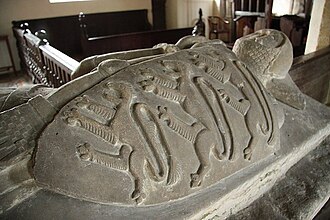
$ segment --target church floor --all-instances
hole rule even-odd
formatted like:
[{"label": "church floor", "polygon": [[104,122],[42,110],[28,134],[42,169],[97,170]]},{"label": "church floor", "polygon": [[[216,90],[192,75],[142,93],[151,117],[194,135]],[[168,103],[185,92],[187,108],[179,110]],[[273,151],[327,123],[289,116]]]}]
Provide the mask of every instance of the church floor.
[{"label": "church floor", "polygon": [[6,73],[0,74],[0,87],[18,87],[23,86],[28,84],[32,84],[31,78],[25,73],[23,72],[17,72],[16,74],[11,72],[12,73]]}]

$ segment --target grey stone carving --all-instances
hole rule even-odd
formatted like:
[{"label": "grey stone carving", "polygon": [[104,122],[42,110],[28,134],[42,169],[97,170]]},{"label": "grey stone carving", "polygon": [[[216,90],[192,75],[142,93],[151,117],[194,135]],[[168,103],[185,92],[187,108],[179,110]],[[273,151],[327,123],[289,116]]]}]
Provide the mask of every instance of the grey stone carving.
[{"label": "grey stone carving", "polygon": [[[147,205],[156,204],[185,197],[190,194],[208,187],[225,177],[249,164],[259,161],[276,151],[279,146],[279,125],[272,99],[252,72],[243,65],[232,52],[220,44],[211,42],[203,46],[203,42],[194,49],[180,51],[147,61],[128,66],[87,89],[63,106],[52,122],[45,128],[40,137],[35,159],[34,173],[37,183],[49,189],[74,197],[102,203],[141,204]],[[115,61],[108,60],[106,66],[116,66]],[[218,172],[231,165],[231,172]],[[101,67],[94,74],[99,74]],[[66,140],[59,144],[58,140]],[[52,161],[51,167],[48,161]]]},{"label": "grey stone carving", "polygon": [[239,39],[235,43],[233,49],[234,52],[240,60],[244,62],[251,71],[255,73],[255,74],[271,94],[277,99],[297,109],[304,109],[306,104],[304,99],[301,93],[288,74],[290,68],[293,60],[292,44],[285,34],[277,30],[263,29]]},{"label": "grey stone carving", "polygon": [[[287,106],[276,102],[274,98],[268,94],[268,89],[274,97],[283,102],[293,102],[294,107],[302,109],[304,105],[298,90],[281,81],[286,75],[291,62],[277,62],[282,56],[275,56],[267,63],[263,60],[255,65],[240,52],[243,48],[236,44],[234,48],[240,59],[220,41],[208,41],[204,38],[185,37],[175,45],[161,45],[149,50],[143,50],[140,58],[138,50],[127,53],[95,57],[84,61],[81,68],[76,71],[78,75],[97,66],[95,70],[76,79],[55,91],[35,97],[17,107],[1,113],[1,132],[9,130],[5,137],[12,142],[0,142],[1,169],[5,170],[24,158],[31,157],[31,177],[39,187],[63,196],[113,207],[159,207],[167,203],[184,201],[194,196],[202,195],[234,175],[254,166],[258,166],[281,151],[280,140],[288,141],[280,135],[285,115],[283,111]],[[272,49],[278,37],[282,39],[280,33],[267,30],[265,35],[258,33],[247,38],[247,44],[255,38]],[[20,134],[13,134],[14,129],[22,123],[26,125]],[[275,46],[276,54],[282,53],[288,48]],[[129,56],[128,60],[118,60],[122,56]],[[9,123],[10,117],[14,117],[14,124]],[[16,143],[23,140],[22,146]],[[271,36],[275,36],[274,44]]]},{"label": "grey stone carving", "polygon": [[[1,109],[0,118],[0,170],[4,169],[9,166],[19,161],[27,155],[32,152],[34,146],[36,145],[37,137],[45,124],[50,122],[55,111],[51,106],[44,105],[47,101],[41,97],[41,95],[45,96],[54,91],[54,89],[39,85],[35,85],[31,86],[24,86],[17,89],[9,88],[2,88],[0,94],[0,111]],[[50,117],[46,116],[49,114],[53,115]]]}]

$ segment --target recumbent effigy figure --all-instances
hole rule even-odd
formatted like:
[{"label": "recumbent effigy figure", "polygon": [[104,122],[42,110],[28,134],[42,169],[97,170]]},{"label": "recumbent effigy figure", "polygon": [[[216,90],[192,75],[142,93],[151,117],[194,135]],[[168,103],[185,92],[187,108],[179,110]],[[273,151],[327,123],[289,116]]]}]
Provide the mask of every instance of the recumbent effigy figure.
[{"label": "recumbent effigy figure", "polygon": [[274,154],[280,146],[279,130],[283,122],[283,113],[275,98],[303,110],[305,103],[298,89],[293,85],[286,83],[281,79],[289,79],[288,72],[292,62],[292,49],[289,40],[283,33],[273,30],[262,30],[238,41],[232,53],[220,40],[209,41],[202,37],[187,37],[182,39],[175,45],[162,44],[150,49],[92,57],[82,62],[74,74],[77,78],[58,89],[36,88],[42,95],[26,95],[28,90],[21,89],[25,95],[19,95],[8,104],[9,99],[13,94],[8,95],[2,105],[1,124],[2,142],[0,143],[1,169],[4,170],[25,158],[31,158],[31,174],[38,186],[67,196],[103,204],[122,204],[135,206],[154,205],[184,198],[192,194],[200,192],[236,172]]}]

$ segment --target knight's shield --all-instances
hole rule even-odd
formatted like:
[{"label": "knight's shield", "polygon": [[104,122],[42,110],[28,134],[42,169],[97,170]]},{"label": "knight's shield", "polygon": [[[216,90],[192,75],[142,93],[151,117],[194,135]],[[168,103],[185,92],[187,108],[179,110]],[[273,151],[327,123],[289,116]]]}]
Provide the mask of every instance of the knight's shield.
[{"label": "knight's shield", "polygon": [[138,203],[149,205],[183,198],[193,193],[197,193],[242,169],[273,154],[279,144],[279,129],[272,101],[261,85],[251,73],[236,57],[231,51],[222,46],[214,47],[207,47],[185,50],[127,67],[97,84],[66,104],[42,133],[39,139],[35,160],[34,172],[37,183],[49,189],[76,198],[105,203],[117,203],[131,205]]}]

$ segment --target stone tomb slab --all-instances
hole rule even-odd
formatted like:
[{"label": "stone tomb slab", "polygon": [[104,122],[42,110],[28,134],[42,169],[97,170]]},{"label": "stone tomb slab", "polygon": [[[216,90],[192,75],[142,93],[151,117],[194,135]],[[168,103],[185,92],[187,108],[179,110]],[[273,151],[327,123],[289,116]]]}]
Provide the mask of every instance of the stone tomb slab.
[{"label": "stone tomb slab", "polygon": [[8,211],[2,214],[3,219],[21,218],[30,219],[42,219],[52,216],[57,218],[74,219],[110,219],[123,219],[132,217],[135,219],[153,219],[156,215],[158,219],[209,219],[215,217],[225,218],[247,206],[262,195],[274,185],[275,181],[285,174],[287,170],[321,143],[322,140],[330,134],[330,112],[329,108],[306,96],[306,109],[302,111],[281,104],[285,114],[285,121],[281,131],[281,148],[277,152],[266,159],[245,168],[239,171],[211,186],[198,192],[177,200],[160,204],[141,206],[132,206],[113,204],[99,204],[66,196],[46,190],[41,188],[32,196]]},{"label": "stone tomb slab", "polygon": [[[198,194],[238,171],[273,156],[280,146],[279,141],[280,137],[277,108],[258,80],[251,73],[235,56],[230,50],[221,45],[219,49],[209,46],[194,49],[184,50],[145,62],[129,66],[88,89],[65,105],[41,134],[36,152],[34,171],[34,175],[39,185],[54,191],[71,197],[99,203],[135,206],[146,206],[166,203],[184,198],[192,194]],[[97,71],[91,74],[101,74]]]}]

